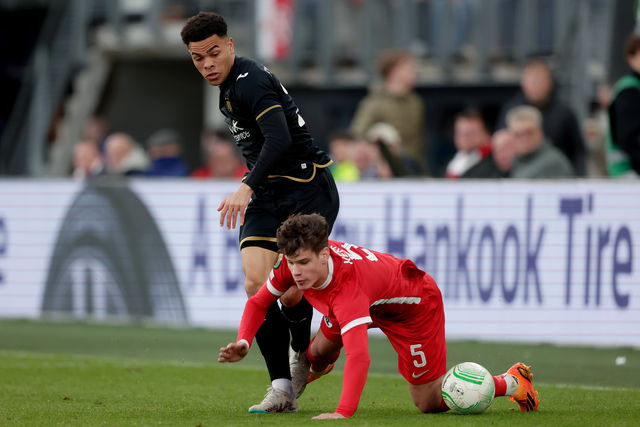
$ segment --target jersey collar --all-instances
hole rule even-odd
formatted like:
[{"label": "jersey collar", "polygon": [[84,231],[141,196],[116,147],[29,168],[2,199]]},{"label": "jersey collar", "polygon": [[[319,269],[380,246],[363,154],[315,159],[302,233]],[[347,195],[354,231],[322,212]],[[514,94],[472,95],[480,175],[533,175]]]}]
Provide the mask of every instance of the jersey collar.
[{"label": "jersey collar", "polygon": [[229,86],[234,82],[235,82],[239,74],[239,63],[240,57],[236,55],[234,58],[234,64],[233,64],[227,77],[223,83],[222,83],[221,87],[225,87]]},{"label": "jersey collar", "polygon": [[331,256],[329,256],[328,259],[328,275],[326,279],[320,286],[316,287],[312,287],[313,290],[321,290],[326,288],[330,283],[332,279],[333,275],[333,271],[334,267],[333,262]]}]

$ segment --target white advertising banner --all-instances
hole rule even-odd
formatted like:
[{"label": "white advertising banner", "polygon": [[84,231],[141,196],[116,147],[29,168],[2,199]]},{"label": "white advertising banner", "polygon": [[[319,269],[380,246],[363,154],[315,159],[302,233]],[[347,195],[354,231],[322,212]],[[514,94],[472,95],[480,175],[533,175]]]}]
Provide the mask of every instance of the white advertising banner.
[{"label": "white advertising banner", "polygon": [[[640,346],[640,185],[632,182],[586,181],[521,182],[517,181],[433,181],[360,182],[340,185],[341,207],[331,238],[410,258],[437,280],[445,299],[447,336],[451,339],[464,339]],[[137,180],[90,184],[67,181],[0,180],[0,317],[36,317],[58,313],[92,319],[149,317],[164,322],[235,329],[239,321],[245,298],[236,230],[220,228],[216,208],[224,196],[236,189],[238,183],[170,180]]]}]

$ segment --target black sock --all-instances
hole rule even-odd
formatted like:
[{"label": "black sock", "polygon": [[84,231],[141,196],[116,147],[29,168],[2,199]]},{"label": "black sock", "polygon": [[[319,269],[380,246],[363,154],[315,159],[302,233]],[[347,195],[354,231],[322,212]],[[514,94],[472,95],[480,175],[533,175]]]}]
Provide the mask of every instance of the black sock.
[{"label": "black sock", "polygon": [[280,378],[291,379],[289,364],[289,332],[287,322],[284,318],[276,302],[268,311],[264,322],[256,334],[256,341],[265,360],[270,377],[272,381]]},{"label": "black sock", "polygon": [[289,329],[291,333],[291,347],[295,352],[304,351],[308,348],[310,341],[310,332],[313,313],[313,309],[307,300],[303,297],[297,305],[290,307],[282,306],[282,310],[284,317],[288,324]]}]

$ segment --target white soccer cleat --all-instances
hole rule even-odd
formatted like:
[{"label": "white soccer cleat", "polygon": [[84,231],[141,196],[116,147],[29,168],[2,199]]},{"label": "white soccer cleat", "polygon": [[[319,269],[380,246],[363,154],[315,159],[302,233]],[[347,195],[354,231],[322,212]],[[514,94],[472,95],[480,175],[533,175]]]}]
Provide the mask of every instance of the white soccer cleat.
[{"label": "white soccer cleat", "polygon": [[290,356],[290,370],[292,381],[294,394],[298,399],[305,389],[307,382],[307,378],[310,371],[310,363],[307,358],[304,350],[299,352],[292,352]]},{"label": "white soccer cleat", "polygon": [[298,404],[295,397],[287,392],[276,389],[272,387],[268,387],[267,392],[262,402],[259,404],[251,406],[248,411],[250,413],[277,413],[298,412]]}]

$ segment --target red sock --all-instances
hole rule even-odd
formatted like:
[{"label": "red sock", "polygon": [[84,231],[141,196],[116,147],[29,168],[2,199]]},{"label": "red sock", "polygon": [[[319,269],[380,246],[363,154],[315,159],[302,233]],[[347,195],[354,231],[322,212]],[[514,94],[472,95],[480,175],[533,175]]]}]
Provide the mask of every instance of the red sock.
[{"label": "red sock", "polygon": [[503,396],[505,396],[506,392],[507,386],[505,379],[503,375],[498,375],[500,376],[493,376],[493,378],[495,386],[495,390],[494,397]]},{"label": "red sock", "polygon": [[325,370],[330,364],[335,362],[338,358],[340,354],[340,351],[328,356],[324,355],[314,356],[311,350],[313,345],[314,337],[309,345],[306,352],[307,359],[308,359],[311,365],[311,370],[315,372],[321,372]]},{"label": "red sock", "polygon": [[444,400],[445,399],[442,399],[440,405],[440,410],[441,412],[445,412],[449,410],[450,409],[446,404]]}]

